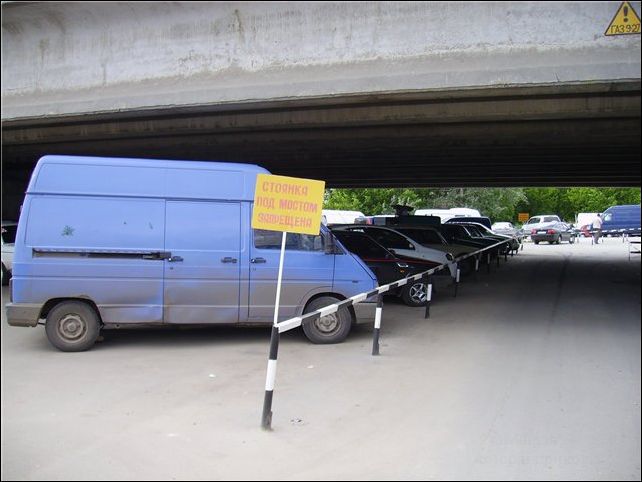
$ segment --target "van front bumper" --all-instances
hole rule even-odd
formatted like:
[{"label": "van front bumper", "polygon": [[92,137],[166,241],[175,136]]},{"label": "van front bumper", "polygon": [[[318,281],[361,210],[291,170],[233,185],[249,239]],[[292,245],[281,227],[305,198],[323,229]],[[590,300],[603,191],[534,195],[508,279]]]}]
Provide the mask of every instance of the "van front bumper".
[{"label": "van front bumper", "polygon": [[19,304],[9,303],[5,305],[6,307],[6,311],[7,321],[9,325],[14,326],[33,327],[37,326],[42,306],[39,304],[31,304],[21,303]]},{"label": "van front bumper", "polygon": [[361,302],[353,305],[354,311],[355,313],[356,323],[363,323],[374,322],[376,310],[377,302]]}]

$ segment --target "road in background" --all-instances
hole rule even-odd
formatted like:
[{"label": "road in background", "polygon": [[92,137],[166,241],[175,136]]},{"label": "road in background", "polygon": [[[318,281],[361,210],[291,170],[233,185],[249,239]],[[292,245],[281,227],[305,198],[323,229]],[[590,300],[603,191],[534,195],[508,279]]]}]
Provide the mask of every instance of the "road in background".
[{"label": "road in background", "polygon": [[[344,344],[325,346],[311,345],[298,330],[282,336],[274,402],[273,433],[260,430],[270,328],[210,329],[105,332],[105,340],[85,353],[61,353],[48,344],[43,328],[8,327],[2,314],[2,480],[188,479],[226,480],[393,479],[533,479],[640,480],[640,256],[628,260],[627,245],[612,237],[593,247],[586,238],[576,245],[527,245],[519,255],[461,283],[457,299],[445,290],[437,293],[428,321],[422,311],[387,298],[383,313],[381,357],[371,357],[371,326],[359,326]],[[9,293],[2,288],[3,304]]]}]

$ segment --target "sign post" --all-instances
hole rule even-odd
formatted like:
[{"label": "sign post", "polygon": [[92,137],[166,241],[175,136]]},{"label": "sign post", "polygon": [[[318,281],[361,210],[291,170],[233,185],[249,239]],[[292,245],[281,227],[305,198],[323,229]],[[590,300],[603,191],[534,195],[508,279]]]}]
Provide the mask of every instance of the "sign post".
[{"label": "sign post", "polygon": [[275,383],[279,340],[278,314],[279,310],[283,271],[285,249],[288,232],[304,234],[318,235],[320,230],[323,196],[325,185],[323,181],[262,174],[258,174],[255,189],[254,205],[251,225],[253,229],[262,229],[282,232],[281,249],[279,263],[275,304],[267,371],[265,393],[262,417],[262,427],[267,430],[271,429],[273,392]]}]

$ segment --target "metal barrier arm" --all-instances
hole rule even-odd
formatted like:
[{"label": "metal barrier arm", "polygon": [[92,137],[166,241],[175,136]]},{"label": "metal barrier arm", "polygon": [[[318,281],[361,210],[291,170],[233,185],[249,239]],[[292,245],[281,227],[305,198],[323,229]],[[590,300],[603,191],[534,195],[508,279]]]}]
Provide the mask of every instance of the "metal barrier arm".
[{"label": "metal barrier arm", "polygon": [[305,322],[309,320],[313,320],[336,312],[342,308],[351,306],[365,300],[405,285],[411,281],[418,281],[439,271],[446,269],[450,264],[459,262],[478,255],[483,252],[511,242],[513,240],[505,240],[473,252],[455,258],[452,262],[435,267],[428,270],[396,281],[379,287],[368,292],[358,294],[334,304],[329,305],[310,313],[283,321],[276,324],[280,334],[300,326]]},{"label": "metal barrier arm", "polygon": [[457,263],[457,272],[456,283],[459,283],[459,262],[501,245],[513,241],[509,239],[492,245],[477,251],[456,258],[449,263],[440,265],[425,271],[379,287],[368,292],[358,294],[337,303],[331,304],[315,311],[301,316],[295,317],[273,325],[271,342],[266,379],[264,402],[262,416],[262,429],[271,430],[272,414],[271,410],[275,383],[278,348],[278,335],[282,333],[298,327],[309,320],[313,320],[336,312],[341,309],[364,301],[377,295],[377,310],[375,320],[375,326],[372,355],[379,355],[379,337],[382,308],[382,294],[398,287],[404,286],[409,282],[421,280],[428,277],[426,316],[428,315],[432,284],[432,275],[440,270],[447,269],[451,263]]}]

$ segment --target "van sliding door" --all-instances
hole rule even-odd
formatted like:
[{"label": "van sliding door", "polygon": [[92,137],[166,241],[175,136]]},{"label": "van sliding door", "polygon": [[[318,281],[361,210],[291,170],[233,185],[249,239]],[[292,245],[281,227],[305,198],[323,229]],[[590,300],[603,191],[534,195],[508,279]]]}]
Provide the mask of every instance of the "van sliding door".
[{"label": "van sliding door", "polygon": [[164,322],[177,324],[224,323],[237,323],[239,315],[240,265],[240,203],[209,202],[167,201],[166,206],[166,227],[165,250],[172,256],[165,260],[164,307]]}]

